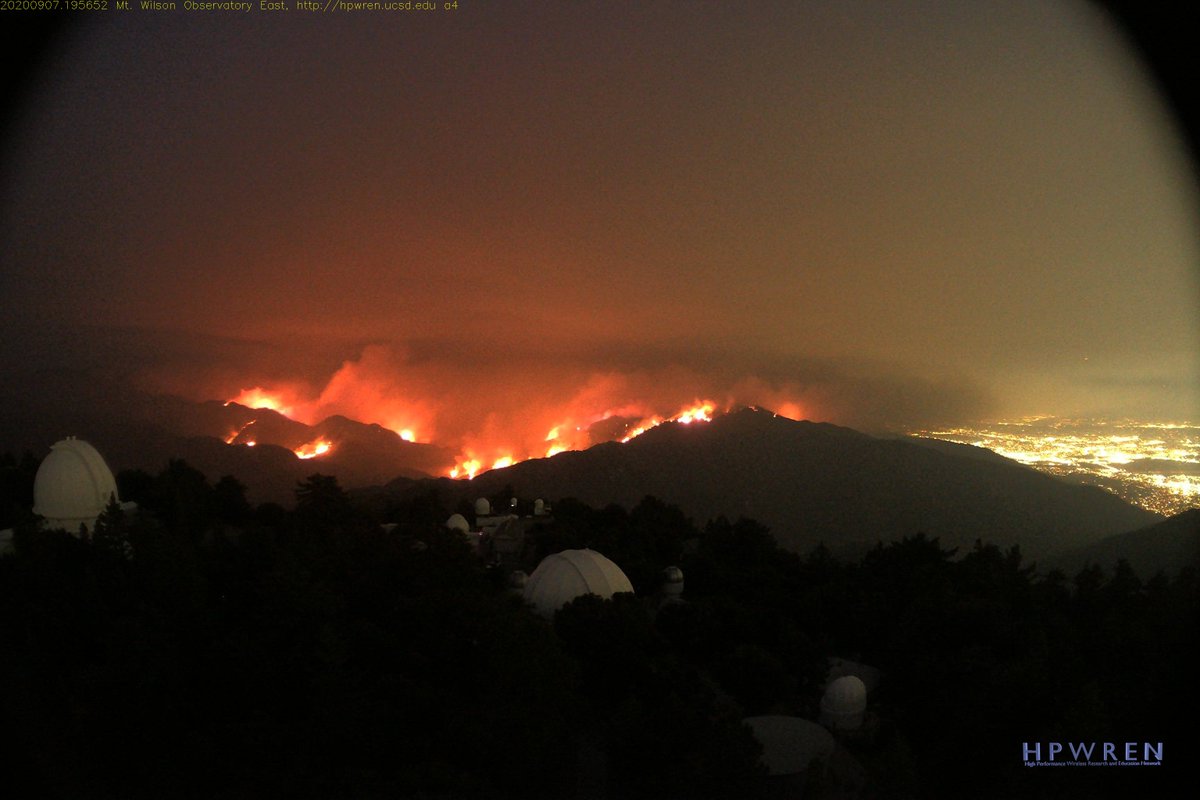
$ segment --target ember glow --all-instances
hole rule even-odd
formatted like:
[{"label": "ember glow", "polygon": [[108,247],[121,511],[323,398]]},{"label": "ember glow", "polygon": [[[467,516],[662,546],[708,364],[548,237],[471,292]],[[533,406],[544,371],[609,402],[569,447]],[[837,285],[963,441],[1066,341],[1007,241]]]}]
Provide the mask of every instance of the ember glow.
[{"label": "ember glow", "polygon": [[[248,441],[242,438],[245,431],[255,424],[256,420],[250,420],[238,428],[230,432],[224,439],[225,443],[231,445],[237,443],[247,444],[252,446],[256,443],[253,441]],[[226,405],[230,404],[227,401]]]},{"label": "ember glow", "polygon": [[252,420],[234,431],[230,431],[226,438],[226,445],[245,445],[248,447],[252,447],[257,444],[251,436],[252,435],[245,433],[259,420]]},{"label": "ember glow", "polygon": [[983,447],[1044,472],[1077,481],[1101,486],[1131,502],[1158,513],[1169,515],[1200,505],[1200,425],[1186,422],[1163,423],[1128,420],[1080,420],[1049,417],[1032,417],[975,428],[959,428],[918,432],[917,435]]}]

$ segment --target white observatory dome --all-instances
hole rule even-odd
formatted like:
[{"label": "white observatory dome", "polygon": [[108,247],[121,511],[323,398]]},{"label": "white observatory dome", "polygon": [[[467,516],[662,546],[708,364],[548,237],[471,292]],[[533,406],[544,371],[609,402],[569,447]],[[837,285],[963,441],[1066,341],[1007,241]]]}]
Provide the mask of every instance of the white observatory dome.
[{"label": "white observatory dome", "polygon": [[856,676],[849,675],[837,678],[828,684],[821,701],[821,723],[830,729],[839,730],[855,730],[861,726],[867,703],[867,692],[864,682]]},{"label": "white observatory dome", "polygon": [[110,501],[117,498],[117,488],[113,474],[98,451],[86,441],[68,438],[55,443],[41,464],[35,478],[33,511],[44,518],[47,527],[64,529],[71,533],[77,533],[81,524],[91,529]]},{"label": "white observatory dome", "polygon": [[634,591],[627,577],[617,565],[603,555],[589,549],[579,550],[566,550],[544,558],[524,585],[524,601],[532,604],[538,614],[546,618],[551,618],[557,610],[577,597],[586,594],[594,594],[603,598],[608,598],[617,593]]},{"label": "white observatory dome", "polygon": [[485,516],[491,514],[491,505],[489,499],[480,497],[476,500],[474,506],[476,516]]},{"label": "white observatory dome", "polygon": [[445,527],[450,530],[457,531],[464,534],[470,532],[470,527],[468,522],[462,514],[455,513],[446,520]]},{"label": "white observatory dome", "polygon": [[663,572],[663,578],[662,593],[666,601],[671,602],[676,602],[681,600],[681,596],[684,588],[684,576],[682,570],[676,566],[669,566]]},{"label": "white observatory dome", "polygon": [[778,715],[767,715],[746,718],[742,722],[750,727],[755,737],[762,746],[763,752],[760,759],[770,775],[786,775],[804,772],[814,760],[827,761],[835,750],[834,737],[823,726],[801,718]]}]

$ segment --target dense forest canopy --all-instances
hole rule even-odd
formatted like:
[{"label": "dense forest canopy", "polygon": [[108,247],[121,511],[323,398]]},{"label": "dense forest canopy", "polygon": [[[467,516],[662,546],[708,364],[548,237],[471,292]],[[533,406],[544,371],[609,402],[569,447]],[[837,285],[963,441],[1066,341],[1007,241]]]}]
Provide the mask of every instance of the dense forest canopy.
[{"label": "dense forest canopy", "polygon": [[[122,498],[139,503],[136,514],[112,506],[85,537],[40,529],[27,508],[37,462],[6,457],[1,463],[5,523],[15,525],[14,552],[0,558],[0,737],[7,782],[49,797],[767,797],[759,746],[741,719],[764,713],[816,718],[831,655],[873,665],[884,677],[869,701],[867,733],[840,743],[860,768],[855,786],[817,775],[807,786],[807,797],[962,797],[1163,796],[1186,769],[1194,710],[1198,596],[1196,571],[1140,577],[1126,564],[1094,565],[1072,576],[1025,563],[1020,552],[982,543],[963,553],[920,535],[881,545],[856,562],[838,560],[822,547],[801,556],[781,549],[768,529],[750,519],[695,521],[650,496],[631,509],[556,501],[552,520],[530,529],[527,564],[566,548],[591,547],[621,565],[637,594],[578,598],[545,624],[509,588],[504,571],[479,558],[465,538],[442,527],[451,512],[434,491],[374,516],[360,510],[332,476],[313,475],[296,487],[296,508],[251,507],[235,477],[215,481],[177,460],[156,475],[128,471],[117,476]],[[1121,770],[1024,768],[1022,741],[1164,741],[1164,766]],[[662,603],[660,591],[666,567],[679,566],[687,579],[682,603]]]}]

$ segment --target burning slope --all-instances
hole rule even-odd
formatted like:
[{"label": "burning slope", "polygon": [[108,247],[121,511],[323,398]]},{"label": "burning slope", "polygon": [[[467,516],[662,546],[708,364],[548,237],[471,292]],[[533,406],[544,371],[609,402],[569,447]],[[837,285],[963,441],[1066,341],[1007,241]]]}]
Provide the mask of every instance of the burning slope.
[{"label": "burning slope", "polygon": [[[619,440],[624,443],[652,428],[669,421],[687,424],[697,421],[711,421],[716,405],[711,401],[697,401],[692,405],[681,409],[673,415],[665,417],[654,415],[629,423],[628,418],[607,410],[584,424],[576,424],[574,420],[561,423],[550,429],[545,438],[547,446],[544,452],[531,452],[520,458],[510,452],[497,456],[491,463],[490,469],[499,469],[534,457],[551,457],[565,451],[585,449],[596,442],[592,431],[606,423],[614,422],[624,426],[625,433]],[[446,473],[453,478],[473,478],[482,471],[484,462],[475,448],[469,448]]]},{"label": "burning slope", "polygon": [[[688,424],[711,421],[718,414],[729,410],[733,403],[719,405],[714,400],[694,400],[669,414],[648,412],[649,403],[629,402],[597,412],[568,414],[533,446],[527,444],[528,438],[519,431],[500,432],[500,426],[494,415],[488,415],[483,433],[464,435],[453,463],[445,466],[444,473],[453,478],[472,478],[485,471],[507,467],[532,458],[549,457],[571,450],[581,450],[604,441],[626,442],[666,422]],[[294,422],[303,422],[286,413],[301,414],[306,405],[287,396],[286,392],[276,392],[257,386],[243,391],[237,396],[226,402],[227,406],[234,403],[259,410],[269,410]],[[332,453],[339,444],[330,436],[322,435],[296,446],[270,438],[287,446],[301,459],[317,458]],[[254,446],[262,437],[255,418],[228,433],[225,443]],[[415,432],[408,428],[397,430],[382,425],[408,443],[417,440]]]},{"label": "burning slope", "polygon": [[[337,452],[344,442],[325,428],[325,422],[335,416],[381,426],[405,442],[432,445],[454,454],[436,472],[456,478],[471,478],[485,471],[610,441],[626,442],[664,422],[703,423],[732,408],[751,405],[775,408],[781,415],[797,419],[803,416],[798,398],[803,396],[806,411],[828,405],[798,385],[773,385],[752,376],[734,380],[703,375],[680,366],[650,370],[597,372],[566,368],[526,370],[510,364],[486,364],[466,372],[440,361],[413,364],[384,346],[370,346],[356,359],[344,362],[322,387],[299,382],[257,383],[241,389],[228,401],[253,409],[271,409],[266,419],[229,429],[224,437],[229,444],[264,442],[283,445],[302,458],[318,458]],[[304,430],[286,430],[285,421],[304,424]]]},{"label": "burning slope", "polygon": [[318,438],[294,450],[295,454],[301,459],[311,459],[329,453],[333,447],[333,443],[326,439]]},{"label": "burning slope", "polygon": [[236,403],[254,409],[268,409],[292,418],[296,414],[292,405],[284,399],[283,393],[278,391],[269,391],[259,386],[242,390],[237,397],[231,399],[225,404]]},{"label": "burning slope", "polygon": [[[687,424],[712,421],[717,405],[709,399],[688,404],[671,415],[627,416],[628,412],[636,403],[615,412],[611,410],[592,415],[582,421],[572,419],[554,426],[544,438],[545,448],[532,451],[523,451],[502,441],[491,443],[478,436],[458,454],[453,465],[446,468],[445,474],[453,478],[473,478],[483,471],[507,467],[530,458],[551,457],[561,452],[584,449],[600,441],[616,439],[623,443],[667,421]],[[268,410],[291,419],[285,412],[294,410],[282,393],[276,393],[260,387],[242,391],[237,397],[225,402],[227,406],[234,403],[258,410]],[[337,443],[323,435],[291,449],[301,459],[316,458],[333,452]],[[225,444],[251,446],[257,445],[255,426],[258,419],[252,419],[225,436]],[[410,428],[393,432],[406,442],[413,442],[416,436]],[[603,439],[604,431],[616,433]]]}]

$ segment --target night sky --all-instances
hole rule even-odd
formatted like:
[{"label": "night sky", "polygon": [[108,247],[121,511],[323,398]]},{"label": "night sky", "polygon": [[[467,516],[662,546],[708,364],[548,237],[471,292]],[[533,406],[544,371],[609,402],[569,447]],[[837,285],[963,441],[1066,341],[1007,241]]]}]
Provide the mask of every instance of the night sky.
[{"label": "night sky", "polygon": [[0,249],[5,364],[119,365],[145,388],[222,401],[251,386],[285,387],[318,411],[399,424],[407,414],[426,439],[513,424],[534,408],[539,426],[570,408],[593,413],[636,402],[664,413],[695,398],[796,406],[803,415],[877,429],[1034,414],[1195,418],[1200,405],[1200,310],[1197,184],[1181,133],[1133,50],[1092,6],[1075,2],[757,3],[460,2],[456,12],[341,15],[109,14],[72,26],[54,42],[5,142]]}]

